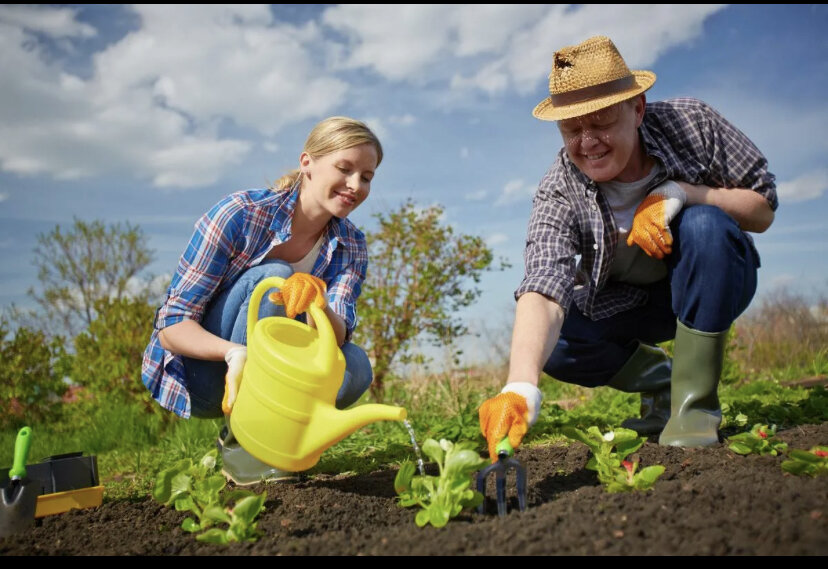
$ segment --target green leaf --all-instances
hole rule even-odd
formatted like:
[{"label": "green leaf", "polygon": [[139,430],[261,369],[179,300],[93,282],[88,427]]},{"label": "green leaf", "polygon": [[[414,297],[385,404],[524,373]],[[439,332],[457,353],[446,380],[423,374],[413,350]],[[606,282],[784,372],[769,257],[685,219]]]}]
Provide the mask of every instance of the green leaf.
[{"label": "green leaf", "polygon": [[753,453],[753,448],[745,443],[737,442],[733,442],[735,443],[730,444],[728,448],[739,454],[743,455],[747,455]]},{"label": "green leaf", "polygon": [[642,480],[648,487],[654,484],[659,477],[664,473],[665,467],[661,465],[654,465],[643,468],[636,476],[636,478]]},{"label": "green leaf", "polygon": [[245,498],[238,502],[233,509],[234,516],[245,523],[245,526],[250,524],[264,508],[264,504],[266,499],[266,493],[262,493],[261,495],[251,496]]},{"label": "green leaf", "polygon": [[181,527],[184,531],[191,532],[196,532],[202,529],[201,525],[193,519],[188,517],[182,523]]},{"label": "green leaf", "polygon": [[424,443],[422,447],[423,453],[427,455],[431,459],[439,464],[442,464],[444,459],[444,452],[440,445],[436,440],[429,438]]},{"label": "green leaf", "polygon": [[422,527],[426,525],[430,520],[430,511],[427,509],[423,509],[418,512],[415,517],[415,522],[418,527]]},{"label": "green leaf", "polygon": [[223,507],[217,504],[215,504],[205,507],[201,518],[211,521],[213,526],[217,522],[230,523],[231,519],[230,515],[225,510]]},{"label": "green leaf", "polygon": [[414,475],[416,469],[414,464],[409,461],[405,461],[400,467],[395,477],[394,484],[395,492],[398,494],[402,494],[411,488],[411,481]]},{"label": "green leaf", "polygon": [[221,545],[227,545],[229,542],[227,535],[227,531],[216,528],[212,528],[201,534],[196,537],[197,541]]}]

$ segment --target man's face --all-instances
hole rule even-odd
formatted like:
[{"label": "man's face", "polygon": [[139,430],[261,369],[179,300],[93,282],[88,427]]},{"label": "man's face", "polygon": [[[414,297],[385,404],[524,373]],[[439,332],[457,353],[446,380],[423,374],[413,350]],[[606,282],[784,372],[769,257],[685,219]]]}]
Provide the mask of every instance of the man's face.
[{"label": "man's face", "polygon": [[561,133],[568,156],[580,171],[596,182],[604,182],[614,180],[622,182],[631,182],[640,179],[646,172],[642,173],[643,158],[637,130],[643,118],[645,102],[644,95],[631,99],[593,113],[579,117],[558,121],[558,127]]}]

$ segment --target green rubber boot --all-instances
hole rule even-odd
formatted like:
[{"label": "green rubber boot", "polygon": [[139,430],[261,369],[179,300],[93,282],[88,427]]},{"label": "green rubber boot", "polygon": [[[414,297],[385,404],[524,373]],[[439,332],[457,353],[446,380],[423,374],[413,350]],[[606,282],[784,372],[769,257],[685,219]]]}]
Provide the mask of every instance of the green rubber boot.
[{"label": "green rubber boot", "polygon": [[717,390],[723,366],[724,350],[727,339],[727,330],[717,333],[703,332],[689,328],[678,321],[675,341],[671,393],[672,401],[671,416],[659,438],[659,445],[686,447],[706,447],[720,443],[718,430],[722,417]]},{"label": "green rubber boot", "polygon": [[223,465],[222,474],[229,480],[240,486],[247,486],[262,482],[270,482],[294,480],[298,478],[297,474],[280,470],[255,458],[240,445],[232,433],[228,420],[226,425],[222,428],[217,443],[217,447],[221,456]]},{"label": "green rubber boot", "polygon": [[670,385],[672,364],[669,356],[660,348],[641,343],[631,357],[609,382],[609,386],[628,393],[640,393],[640,418],[625,419],[620,426],[634,430],[641,436],[652,435],[660,433],[670,417]]}]

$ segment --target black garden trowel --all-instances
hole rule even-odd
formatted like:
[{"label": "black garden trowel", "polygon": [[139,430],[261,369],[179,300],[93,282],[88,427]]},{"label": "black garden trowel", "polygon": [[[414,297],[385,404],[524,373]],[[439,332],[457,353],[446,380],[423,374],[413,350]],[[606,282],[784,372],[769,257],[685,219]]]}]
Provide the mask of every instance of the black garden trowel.
[{"label": "black garden trowel", "polygon": [[31,427],[25,426],[19,432],[16,439],[13,465],[9,473],[9,483],[0,490],[0,538],[4,538],[27,528],[34,524],[38,496],[40,492],[40,486],[32,481],[27,477],[26,466],[31,440]]}]

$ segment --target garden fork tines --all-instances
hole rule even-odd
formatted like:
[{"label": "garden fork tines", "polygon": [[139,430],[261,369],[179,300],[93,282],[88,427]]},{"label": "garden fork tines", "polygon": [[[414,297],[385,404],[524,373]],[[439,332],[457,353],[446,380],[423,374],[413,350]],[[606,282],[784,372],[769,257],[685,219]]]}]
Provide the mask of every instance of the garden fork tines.
[{"label": "garden fork tines", "polygon": [[486,479],[493,471],[495,474],[497,507],[499,516],[503,517],[507,514],[506,495],[506,480],[508,471],[514,468],[516,476],[519,510],[524,512],[526,505],[526,468],[520,461],[512,457],[514,451],[506,437],[497,446],[498,460],[480,471],[477,477],[477,489],[484,496],[484,500],[478,507],[478,513],[485,514],[485,497]]}]

